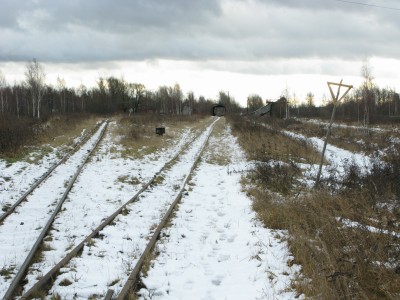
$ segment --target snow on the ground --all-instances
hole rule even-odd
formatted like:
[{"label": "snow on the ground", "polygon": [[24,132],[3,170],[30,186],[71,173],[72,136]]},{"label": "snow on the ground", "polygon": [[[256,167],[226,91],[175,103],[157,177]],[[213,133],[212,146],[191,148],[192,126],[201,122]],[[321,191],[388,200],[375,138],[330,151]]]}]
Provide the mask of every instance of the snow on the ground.
[{"label": "snow on the ground", "polygon": [[[365,130],[365,127],[361,125],[350,125],[339,123],[334,123],[333,122],[332,127],[339,128],[349,128],[359,130]],[[316,119],[299,119],[300,121],[317,125],[323,125],[328,126],[329,124],[329,122],[324,121]],[[397,129],[393,129],[391,130],[386,128],[378,127],[373,127],[369,126],[368,129],[369,130],[377,132],[382,132],[397,131]]]},{"label": "snow on the ground", "polygon": [[[48,148],[48,152],[38,161],[36,161],[36,156],[40,155],[40,151],[33,151],[26,159],[26,161],[20,161],[12,163],[9,163],[5,160],[0,160],[0,209],[5,209],[9,206],[13,205],[25,192],[55,164],[60,160],[60,156],[66,155],[66,151],[71,151],[72,147],[65,148],[59,147],[54,148],[49,145],[44,145]],[[74,146],[78,144],[83,140],[87,133],[87,129],[84,129],[79,136],[74,138],[73,142]]]},{"label": "snow on the ground", "polygon": [[[284,233],[279,231],[267,229],[256,219],[256,215],[251,206],[251,201],[242,190],[240,182],[242,171],[248,166],[235,138],[230,133],[226,127],[224,134],[219,138],[214,138],[209,141],[211,148],[205,156],[213,155],[212,151],[226,149],[222,155],[227,155],[230,161],[228,165],[209,164],[203,158],[188,186],[189,192],[182,200],[172,221],[172,225],[161,233],[161,239],[157,244],[158,255],[152,263],[147,275],[141,279],[146,287],[140,291],[141,298],[147,299],[292,299],[296,296],[290,285],[299,270],[298,266],[289,267],[288,262],[291,258],[286,244],[279,239]],[[212,147],[215,142],[221,147]]]},{"label": "snow on the ground", "polygon": [[[93,243],[85,246],[81,255],[71,260],[67,266],[62,269],[64,273],[58,276],[51,290],[51,294],[59,294],[62,299],[86,299],[94,295],[105,295],[108,288],[120,290],[141,253],[144,249],[151,232],[163,216],[179,190],[179,186],[189,172],[193,161],[212,128],[208,128],[196,141],[191,143],[191,148],[179,157],[176,163],[163,173],[163,181],[144,193],[137,201],[127,206],[127,211],[116,218],[113,223],[100,232],[99,238],[93,239]],[[70,220],[66,219],[59,224],[60,228],[70,223],[79,224],[79,228],[73,229],[78,235],[82,235],[78,230],[87,231],[85,219],[73,213]],[[157,169],[151,166],[150,161],[134,161],[131,166],[142,163],[141,172],[152,171],[151,177]],[[113,167],[110,166],[109,172],[114,174],[119,170],[114,168],[115,162]],[[111,184],[110,193],[117,193],[116,187]],[[134,175],[138,175],[138,169],[128,169]],[[96,189],[102,184],[93,182],[93,188]],[[96,205],[96,201],[101,201],[101,198],[93,198],[93,205]],[[94,214],[89,210],[88,214],[93,218]],[[132,190],[126,201],[134,194]],[[67,286],[62,283],[66,281],[70,282]],[[46,260],[51,260],[50,254]]]},{"label": "snow on the ground", "polygon": [[[140,189],[142,184],[149,181],[160,168],[175,155],[195,134],[191,129],[186,128],[178,133],[176,139],[170,146],[166,145],[155,152],[145,156],[140,159],[124,158],[110,150],[115,146],[113,135],[106,134],[94,156],[85,167],[75,183],[61,211],[57,216],[49,234],[50,240],[48,244],[52,250],[43,252],[43,261],[32,266],[27,277],[28,281],[25,290],[31,287],[41,275],[46,273],[76,245],[80,242],[107,217],[131,198]],[[114,121],[108,127],[118,126]]]},{"label": "snow on the ground", "polygon": [[64,193],[66,185],[77,169],[87,157],[88,153],[97,141],[103,128],[106,124],[104,123],[93,136],[80,150],[75,153],[63,164],[56,169],[49,178],[44,181],[20,206],[16,208],[15,212],[6,218],[0,228],[0,258],[2,269],[9,274],[6,276],[0,276],[0,295],[4,294],[16,272],[21,266],[47,221],[55,206]]},{"label": "snow on the ground", "polygon": [[385,230],[368,225],[362,224],[362,223],[350,220],[351,219],[341,218],[337,217],[336,220],[342,223],[343,223],[343,225],[349,228],[361,228],[365,230],[373,233],[377,233],[391,235],[395,237],[400,238],[400,233],[395,232],[393,231]]},{"label": "snow on the ground", "polygon": [[[361,153],[352,152],[332,145],[328,143],[326,149],[325,154],[325,158],[330,164],[330,166],[324,166],[322,171],[321,178],[325,178],[330,176],[333,172],[339,178],[345,175],[347,168],[352,164],[357,165],[362,173],[363,174],[367,174],[372,166],[373,162],[371,158]],[[281,131],[285,134],[290,137],[295,139],[302,140],[310,142],[316,150],[322,153],[324,142],[324,140],[316,137],[312,137],[310,138],[300,134],[295,133],[288,131]],[[315,178],[318,171],[319,165],[317,164],[311,165],[303,164],[299,164],[302,169],[308,169],[305,173],[306,177],[311,178]]]},{"label": "snow on the ground", "polygon": [[20,161],[13,163],[8,163],[4,160],[0,160],[0,208],[5,208],[14,204],[29,188],[59,160],[58,154],[60,149],[52,148],[52,151],[45,155],[41,161],[37,163],[32,163],[28,161]]}]

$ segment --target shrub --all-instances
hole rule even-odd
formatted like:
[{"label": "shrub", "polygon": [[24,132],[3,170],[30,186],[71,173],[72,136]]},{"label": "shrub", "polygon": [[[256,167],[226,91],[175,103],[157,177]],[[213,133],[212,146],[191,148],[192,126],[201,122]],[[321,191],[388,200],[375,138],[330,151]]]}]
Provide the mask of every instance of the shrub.
[{"label": "shrub", "polygon": [[19,150],[22,146],[31,141],[35,139],[35,134],[33,128],[34,123],[32,120],[23,118],[19,119],[10,116],[4,115],[0,120],[0,153],[9,154]]}]

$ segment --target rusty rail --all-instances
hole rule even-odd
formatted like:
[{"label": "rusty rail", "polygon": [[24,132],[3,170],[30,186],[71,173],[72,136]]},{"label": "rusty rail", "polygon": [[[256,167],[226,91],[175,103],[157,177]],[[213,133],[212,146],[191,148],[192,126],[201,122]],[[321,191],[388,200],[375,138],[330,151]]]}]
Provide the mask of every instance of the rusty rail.
[{"label": "rusty rail", "polygon": [[[181,154],[194,140],[198,138],[200,134],[188,143],[175,155],[158,171],[154,175],[148,182],[144,184],[140,190],[131,198],[106,219],[96,228],[82,241],[76,246],[61,260],[39,280],[28,290],[22,295],[20,299],[28,299],[36,292],[42,290],[46,286],[48,282],[54,279],[61,268],[66,265],[69,261],[79,253],[87,243],[98,235],[100,231],[104,229],[108,225],[126,208],[126,206],[138,200],[139,196],[145,191],[155,182],[156,178],[176,160]],[[111,299],[114,292],[111,290],[109,290],[106,295],[106,299]],[[202,151],[207,141],[206,141],[203,146],[201,150]]]},{"label": "rusty rail", "polygon": [[108,120],[105,126],[104,126],[96,143],[91,150],[84,161],[79,167],[70,181],[63,195],[49,219],[40,234],[35,243],[31,249],[28,255],[19,269],[16,275],[13,279],[4,296],[4,299],[11,299],[15,293],[18,287],[21,280],[24,276],[34,257],[36,252],[50,228],[56,216],[60,210],[70,191],[73,185],[80,174],[83,168],[86,164],[89,158],[97,147],[104,135],[106,129],[108,125]]}]

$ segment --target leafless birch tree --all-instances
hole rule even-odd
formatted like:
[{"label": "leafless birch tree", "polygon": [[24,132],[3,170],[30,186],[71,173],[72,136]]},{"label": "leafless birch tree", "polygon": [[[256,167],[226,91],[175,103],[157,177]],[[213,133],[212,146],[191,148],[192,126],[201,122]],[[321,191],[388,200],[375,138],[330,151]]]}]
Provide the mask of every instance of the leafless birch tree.
[{"label": "leafless birch tree", "polygon": [[375,99],[374,100],[373,86],[374,86],[373,82],[372,69],[370,65],[368,60],[366,60],[363,64],[361,71],[361,74],[364,80],[363,82],[362,89],[362,96],[364,104],[364,126],[367,134],[368,130],[368,127],[370,122],[370,118],[371,108],[373,108]]},{"label": "leafless birch tree", "polygon": [[2,72],[0,70],[0,93],[1,109],[1,113],[4,114],[4,90],[6,87],[6,81],[4,76]]},{"label": "leafless birch tree", "polygon": [[60,97],[60,111],[61,113],[65,113],[66,111],[66,99],[65,94],[66,86],[66,82],[64,78],[58,76],[57,79],[57,86]]},{"label": "leafless birch tree", "polygon": [[32,105],[32,116],[35,117],[40,118],[40,111],[41,103],[45,90],[45,75],[43,67],[38,63],[36,59],[34,59],[26,65],[25,78],[26,76],[26,84],[29,89],[31,93]]}]

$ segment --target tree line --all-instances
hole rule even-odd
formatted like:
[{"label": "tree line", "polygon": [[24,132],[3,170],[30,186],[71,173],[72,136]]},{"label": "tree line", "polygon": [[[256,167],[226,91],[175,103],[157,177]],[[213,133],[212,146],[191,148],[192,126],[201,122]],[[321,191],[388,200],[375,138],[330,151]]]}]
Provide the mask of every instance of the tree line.
[{"label": "tree line", "polygon": [[[349,94],[341,102],[337,104],[336,119],[340,119],[346,121],[356,121],[366,127],[371,123],[382,122],[400,122],[400,96],[394,89],[389,87],[381,88],[375,83],[370,64],[366,60],[361,69],[361,75],[363,80],[361,85],[353,88]],[[281,98],[287,99],[290,109],[287,114],[280,105],[280,112],[275,116],[280,117],[293,116],[291,117],[330,118],[332,112],[333,104],[332,100],[322,99],[322,105],[318,106],[315,105],[315,95],[311,92],[307,93],[303,103],[301,105],[295,95],[289,97],[288,88],[282,94]],[[247,97],[247,106],[248,112],[252,112],[266,104],[259,95],[254,94]]]},{"label": "tree line", "polygon": [[[35,58],[26,64],[25,81],[11,86],[7,83],[2,72],[0,70],[0,115],[21,118],[29,118],[37,120],[56,114],[87,113],[110,114],[108,113],[125,112],[130,114],[145,113],[184,115],[197,114],[209,114],[215,104],[225,104],[228,113],[237,113],[242,111],[240,105],[226,92],[222,91],[213,99],[207,99],[202,96],[196,97],[193,92],[183,93],[178,83],[172,86],[161,86],[155,91],[147,89],[143,84],[129,82],[122,78],[111,77],[99,77],[95,87],[88,88],[82,84],[76,88],[68,87],[64,78],[58,78],[55,86],[47,85],[44,67]],[[362,67],[361,74],[364,80],[360,86],[353,89],[351,93],[339,104],[336,118],[345,120],[357,121],[366,125],[372,122],[392,121],[400,118],[400,96],[394,89],[378,87],[374,82],[370,66],[366,63]],[[290,97],[286,88],[283,97],[289,101],[290,110],[282,116],[313,117],[329,118],[334,103],[323,98],[323,105],[318,107],[314,103],[314,96],[310,91],[306,96],[305,103],[299,104],[295,96]],[[247,112],[252,112],[266,104],[258,94],[251,94],[247,99]]]},{"label": "tree line", "polygon": [[182,115],[199,114],[210,114],[212,108],[216,103],[225,105],[228,112],[237,112],[241,110],[240,105],[227,92],[221,91],[215,99],[207,99],[203,96],[196,97],[193,92],[183,93],[178,83],[172,86],[161,86],[155,91],[146,89],[145,84],[129,82],[122,78],[112,77],[98,78],[96,87],[88,88],[82,84],[76,88],[68,87],[63,78],[58,78],[56,86],[47,85],[44,67],[35,59],[34,59],[26,64],[25,81],[11,85],[7,83],[2,72],[0,70],[0,113],[4,115],[36,119],[45,118],[54,114],[88,113],[107,114],[119,112],[125,112],[130,114],[147,113]]},{"label": "tree line", "polygon": [[[382,122],[389,122],[400,121],[400,99],[399,94],[394,89],[388,88],[381,88],[375,85],[367,89],[363,86],[357,87],[347,96],[343,100],[337,107],[336,115],[335,119],[340,119],[346,121],[356,121],[365,126],[367,126],[371,123]],[[300,105],[291,107],[291,115],[301,117],[314,117],[329,118],[331,114],[333,105],[332,101],[326,101],[321,107],[316,107],[313,102],[307,102]]]}]

